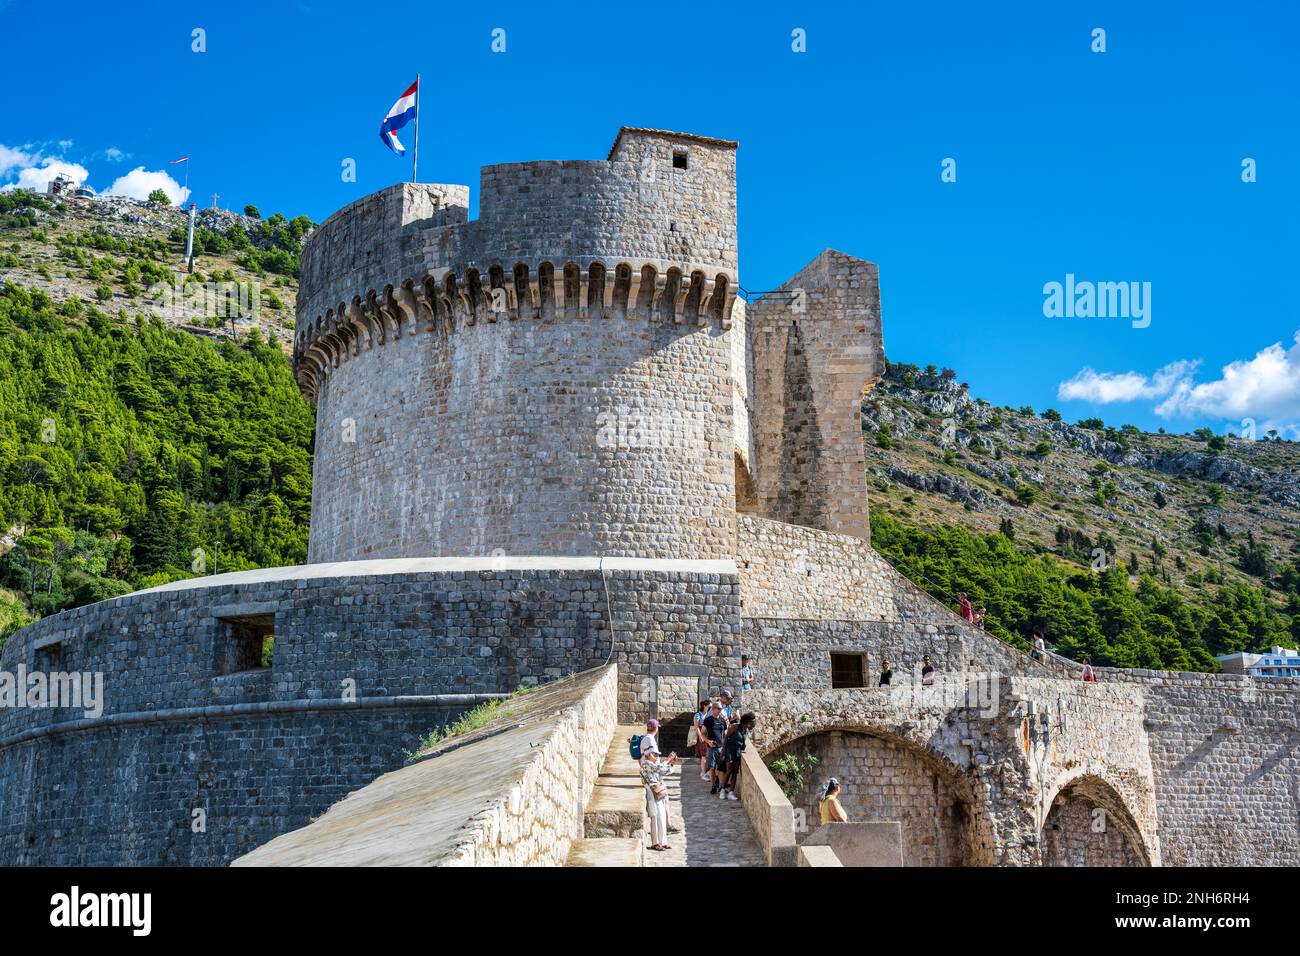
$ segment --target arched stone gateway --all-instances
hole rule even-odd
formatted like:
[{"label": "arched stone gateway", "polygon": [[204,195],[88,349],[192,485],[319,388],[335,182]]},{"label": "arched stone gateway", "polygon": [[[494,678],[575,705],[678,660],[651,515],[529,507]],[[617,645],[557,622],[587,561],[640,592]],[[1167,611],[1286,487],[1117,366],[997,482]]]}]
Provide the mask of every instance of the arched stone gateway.
[{"label": "arched stone gateway", "polygon": [[942,757],[896,735],[862,729],[838,729],[815,732],[788,742],[764,756],[767,763],[792,754],[803,763],[811,756],[818,762],[806,775],[805,787],[793,804],[807,822],[807,830],[799,835],[800,841],[819,826],[818,801],[825,781],[833,775],[841,784],[841,802],[852,822],[897,822],[901,823],[904,866],[963,866],[990,865],[994,862],[992,825],[965,776]]},{"label": "arched stone gateway", "polygon": [[1114,789],[1103,780],[1092,776],[1082,776],[1065,785],[1052,800],[1041,834],[1042,862],[1044,866],[1150,866],[1150,861],[1134,818]]}]

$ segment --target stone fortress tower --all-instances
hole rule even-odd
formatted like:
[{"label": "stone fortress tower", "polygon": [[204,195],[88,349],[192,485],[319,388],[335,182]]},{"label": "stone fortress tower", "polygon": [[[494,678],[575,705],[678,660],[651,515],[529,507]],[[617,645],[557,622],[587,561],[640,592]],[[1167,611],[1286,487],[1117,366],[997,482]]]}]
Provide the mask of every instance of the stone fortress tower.
[{"label": "stone fortress tower", "polygon": [[[223,864],[308,820],[404,760],[403,751],[473,705],[580,671],[617,664],[603,726],[649,716],[680,722],[703,696],[737,686],[741,651],[753,657],[761,678],[744,703],[764,714],[757,752],[814,751],[845,769],[847,791],[900,821],[908,864],[1289,863],[1300,860],[1293,792],[1300,756],[1283,746],[1300,724],[1300,680],[1099,670],[1099,685],[1081,685],[1069,662],[1038,662],[970,626],[898,574],[870,545],[860,401],[884,367],[878,267],[828,248],[777,290],[743,294],[737,236],[736,142],[659,130],[622,128],[605,160],[516,163],[483,167],[476,220],[464,185],[399,184],[360,199],[325,220],[304,248],[294,352],[296,378],[318,411],[309,564],[183,580],[45,618],[8,639],[0,668],[104,674],[103,714],[60,708],[0,709],[0,864]],[[913,694],[880,695],[867,684],[885,657],[900,675],[917,669],[929,654],[948,682]],[[991,676],[997,694],[977,708],[949,694]],[[1099,807],[1117,824],[1099,837],[1087,825]],[[561,815],[582,812],[577,791]]]},{"label": "stone fortress tower", "polygon": [[[734,141],[624,127],[605,160],[513,163],[483,168],[479,219],[469,222],[466,186],[396,185],[350,205],[324,222],[304,251],[294,362],[304,391],[318,406],[310,560],[489,555],[583,555],[699,559],[734,556],[738,480],[751,508],[780,505],[779,469],[795,474],[793,513],[815,510],[813,498],[864,508],[865,494],[838,495],[861,450],[819,475],[798,473],[820,461],[814,448],[780,449],[787,413],[767,414],[753,436],[750,403],[751,352],[739,290]],[[857,286],[850,324],[834,322],[826,310],[794,349],[808,352],[796,376],[821,360],[839,380],[833,395],[849,443],[860,440],[855,401],[880,368],[881,348],[874,266],[836,256],[836,276],[821,261],[804,296]],[[789,344],[799,337],[799,313],[785,307],[762,323],[761,344],[782,354],[761,368],[759,395],[773,411],[783,397]],[[754,437],[772,454],[799,457],[800,467],[773,460],[771,480],[753,485]],[[811,404],[794,410],[807,445],[823,422]],[[865,535],[865,521],[848,520],[843,529]],[[857,467],[855,491],[866,492]]]}]

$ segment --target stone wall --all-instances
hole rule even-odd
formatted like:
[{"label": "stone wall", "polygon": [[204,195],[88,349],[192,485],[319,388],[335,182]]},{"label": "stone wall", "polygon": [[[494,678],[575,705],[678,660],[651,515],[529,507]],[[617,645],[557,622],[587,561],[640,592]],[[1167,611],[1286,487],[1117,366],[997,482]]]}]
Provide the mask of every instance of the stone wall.
[{"label": "stone wall", "polygon": [[795,852],[797,845],[794,809],[756,749],[751,748],[742,752],[742,765],[737,780],[739,795],[752,828],[769,866],[796,866]]},{"label": "stone wall", "polygon": [[395,276],[422,275],[424,268],[424,237],[427,230],[464,223],[468,218],[469,187],[457,185],[399,183],[357,200],[332,214],[313,231],[304,246],[301,262],[298,313],[315,318],[374,289],[382,290]]},{"label": "stone wall", "polygon": [[[588,559],[536,559],[520,561],[393,561],[269,569],[180,582],[45,618],[9,638],[0,663],[2,671],[40,670],[57,646],[58,670],[103,674],[103,713],[92,718],[75,709],[0,708],[0,863],[221,863],[322,810],[378,773],[400,765],[403,748],[478,701],[613,661],[625,663],[618,692],[620,718],[645,719],[663,686],[733,684],[738,664],[739,588],[732,562],[660,562]],[[233,639],[229,621],[252,617],[274,622],[275,641],[271,667],[230,674],[218,673],[223,643]],[[207,810],[207,834],[201,841],[188,830],[194,809]]]},{"label": "stone wall", "polygon": [[898,684],[918,680],[922,655],[929,654],[939,671],[994,670],[1008,674],[1045,675],[1053,672],[1017,650],[971,626],[912,584],[860,539],[741,514],[737,519],[737,560],[744,603],[744,651],[751,656],[761,686],[828,688],[831,683],[831,652],[862,654],[868,684],[875,685],[882,659],[889,658]]},{"label": "stone wall", "polygon": [[510,555],[612,555],[661,558],[713,558],[730,556],[734,533],[734,471],[729,330],[660,318],[482,321],[443,333],[417,332],[361,352],[323,380],[318,396],[310,550],[312,562],[396,557]]},{"label": "stone wall", "polygon": [[819,804],[826,778],[834,775],[842,784],[841,802],[851,822],[900,822],[903,829],[904,866],[941,866],[966,865],[967,855],[965,830],[969,809],[945,777],[914,752],[886,738],[845,731],[832,731],[801,739],[777,749],[770,755],[773,760],[790,753],[805,761],[811,757],[818,763],[796,803],[810,832],[820,827]]},{"label": "stone wall", "polygon": [[236,866],[538,866],[563,865],[574,841],[583,835],[584,809],[600,772],[615,722],[618,676],[613,666],[591,670],[508,701],[496,718],[464,738],[456,738],[416,763],[383,776],[334,806],[317,821],[272,841],[235,861]]},{"label": "stone wall", "polygon": [[1228,675],[1167,674],[1149,683],[1145,690],[1150,715],[1149,736],[1155,780],[1161,843],[1167,865],[1300,866],[1300,680],[1267,680]]},{"label": "stone wall", "polygon": [[1147,863],[1160,863],[1155,792],[1145,727],[1145,701],[1140,688],[999,675],[951,674],[934,686],[863,690],[757,690],[747,695],[745,706],[760,715],[753,740],[767,762],[784,753],[820,757],[800,805],[812,829],[819,820],[810,790],[831,775],[840,779],[850,819],[903,823],[905,860],[912,865],[1040,865],[1043,861],[1043,825],[1058,795],[1080,793],[1105,806],[1111,826],[1129,842],[1135,855]]},{"label": "stone wall", "polygon": [[734,141],[624,127],[606,161],[508,163],[482,169],[480,219],[464,221],[465,187],[399,185],[352,204],[322,224],[306,244],[294,360],[302,388],[318,405],[310,559],[315,562],[395,557],[536,554],[711,558],[731,556],[735,499],[734,355],[745,330],[731,330],[738,286]]},{"label": "stone wall", "polygon": [[774,519],[870,539],[861,415],[861,396],[884,370],[878,266],[828,249],[781,287],[749,303],[748,312],[753,368],[754,442],[757,460],[754,471],[759,513]]}]

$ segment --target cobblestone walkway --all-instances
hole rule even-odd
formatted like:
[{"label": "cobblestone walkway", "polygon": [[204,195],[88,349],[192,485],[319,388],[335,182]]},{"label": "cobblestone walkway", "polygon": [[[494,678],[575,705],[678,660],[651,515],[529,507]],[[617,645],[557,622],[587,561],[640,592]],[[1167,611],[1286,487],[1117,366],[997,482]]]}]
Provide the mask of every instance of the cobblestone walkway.
[{"label": "cobblestone walkway", "polygon": [[766,862],[753,832],[745,809],[741,801],[723,801],[709,794],[710,783],[699,780],[698,759],[688,759],[681,765],[681,772],[673,774],[668,781],[670,796],[670,824],[679,828],[679,832],[668,834],[669,851],[657,852],[646,849],[644,865],[648,867],[715,866],[765,866]]}]

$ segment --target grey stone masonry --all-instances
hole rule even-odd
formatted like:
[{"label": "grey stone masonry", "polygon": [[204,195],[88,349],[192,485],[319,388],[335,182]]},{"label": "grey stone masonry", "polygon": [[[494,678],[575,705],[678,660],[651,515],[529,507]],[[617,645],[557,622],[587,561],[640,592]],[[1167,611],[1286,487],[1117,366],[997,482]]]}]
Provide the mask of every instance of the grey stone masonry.
[{"label": "grey stone masonry", "polygon": [[320,225],[304,248],[294,363],[304,391],[317,402],[310,560],[319,561],[448,555],[545,554],[707,559],[729,556],[734,530],[733,338],[732,319],[738,288],[734,141],[624,127],[607,160],[512,163],[482,169],[479,219],[465,219],[466,188],[403,184],[354,203]]},{"label": "grey stone masonry", "polygon": [[[0,670],[10,674],[39,671],[55,646],[61,672],[102,676],[102,711],[30,706],[0,708],[0,863],[223,863],[318,813],[377,774],[400,766],[404,749],[477,702],[610,662],[620,663],[617,705],[630,718],[643,718],[657,698],[659,686],[684,677],[706,686],[734,679],[740,628],[738,583],[732,562],[524,560],[364,562],[244,572],[182,582],[54,615],[16,633],[5,645]],[[275,631],[270,666],[222,674],[226,646],[249,620],[263,621]]]}]

